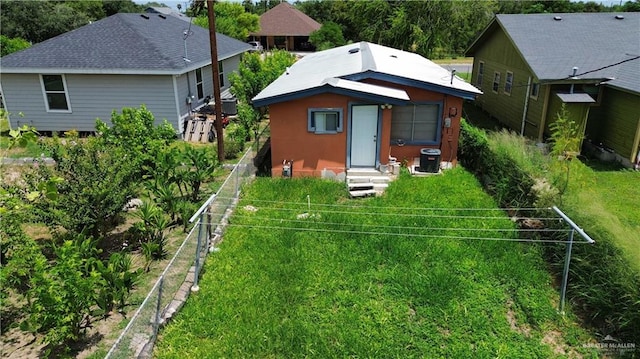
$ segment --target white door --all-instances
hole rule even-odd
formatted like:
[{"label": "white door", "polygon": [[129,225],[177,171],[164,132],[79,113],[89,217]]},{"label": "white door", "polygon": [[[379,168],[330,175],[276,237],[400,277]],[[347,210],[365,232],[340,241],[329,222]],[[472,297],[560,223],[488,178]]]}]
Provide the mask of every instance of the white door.
[{"label": "white door", "polygon": [[360,105],[352,107],[351,122],[351,167],[374,167],[376,163],[377,135],[378,129],[378,105]]}]

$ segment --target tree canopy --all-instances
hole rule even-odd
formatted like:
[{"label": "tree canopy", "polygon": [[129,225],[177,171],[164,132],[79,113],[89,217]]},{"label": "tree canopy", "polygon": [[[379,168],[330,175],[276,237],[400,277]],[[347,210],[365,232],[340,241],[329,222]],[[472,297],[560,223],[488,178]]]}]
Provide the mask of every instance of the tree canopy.
[{"label": "tree canopy", "polygon": [[2,0],[2,11],[0,11],[1,34],[9,38],[20,38],[32,43],[37,43],[43,41],[105,17],[121,12],[142,12],[148,6],[135,4],[132,0],[73,0],[51,1],[36,1]]},{"label": "tree canopy", "polygon": [[[214,7],[216,19],[216,32],[221,33],[244,42],[251,32],[259,31],[259,16],[245,11],[243,5],[237,3],[223,2],[218,2]],[[193,20],[195,24],[208,29],[208,18],[206,13],[200,14]]]}]

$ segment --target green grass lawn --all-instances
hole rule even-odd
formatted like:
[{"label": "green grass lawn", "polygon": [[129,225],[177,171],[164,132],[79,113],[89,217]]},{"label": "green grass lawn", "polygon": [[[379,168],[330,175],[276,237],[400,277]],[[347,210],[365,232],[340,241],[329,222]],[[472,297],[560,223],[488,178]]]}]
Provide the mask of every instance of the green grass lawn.
[{"label": "green grass lawn", "polygon": [[[207,259],[199,291],[191,296],[180,313],[163,331],[154,353],[156,358],[198,358],[243,357],[278,358],[309,357],[319,358],[350,357],[534,358],[565,357],[574,351],[591,358],[597,355],[581,347],[591,339],[574,321],[572,316],[563,317],[556,312],[558,294],[547,271],[538,246],[509,242],[447,239],[439,227],[455,227],[448,236],[470,236],[465,228],[478,228],[490,231],[471,234],[482,237],[513,238],[514,231],[494,233],[494,228],[511,229],[512,223],[500,212],[494,211],[477,218],[453,218],[463,214],[478,213],[455,210],[435,211],[427,208],[496,208],[493,199],[484,193],[475,178],[460,167],[440,176],[413,178],[405,174],[391,185],[383,197],[357,200],[347,200],[344,184],[314,179],[291,180],[260,178],[247,188],[217,253]],[[306,212],[313,214],[308,219],[297,219],[297,215]],[[310,231],[311,228],[333,229],[329,231]],[[307,194],[311,203],[311,212],[307,207]]]}]

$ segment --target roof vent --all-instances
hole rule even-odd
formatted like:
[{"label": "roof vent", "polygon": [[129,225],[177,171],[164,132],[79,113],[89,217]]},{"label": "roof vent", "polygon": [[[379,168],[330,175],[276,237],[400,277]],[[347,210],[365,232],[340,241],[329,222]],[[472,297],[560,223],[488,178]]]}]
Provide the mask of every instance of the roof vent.
[{"label": "roof vent", "polygon": [[619,20],[623,20],[624,19],[624,15],[617,15],[616,14],[615,19]]},{"label": "roof vent", "polygon": [[162,14],[159,14],[158,16],[163,19],[166,19],[166,16]]},{"label": "roof vent", "polygon": [[143,14],[139,15],[145,19],[149,19],[149,16],[145,14]]},{"label": "roof vent", "polygon": [[348,51],[350,55],[351,54],[357,53],[361,50],[358,48],[353,48]]},{"label": "roof vent", "polygon": [[397,55],[393,54],[391,55],[390,56],[390,57],[395,58],[397,58]]},{"label": "roof vent", "polygon": [[562,19],[562,17],[560,16],[555,16],[552,18],[556,21],[561,21]]}]

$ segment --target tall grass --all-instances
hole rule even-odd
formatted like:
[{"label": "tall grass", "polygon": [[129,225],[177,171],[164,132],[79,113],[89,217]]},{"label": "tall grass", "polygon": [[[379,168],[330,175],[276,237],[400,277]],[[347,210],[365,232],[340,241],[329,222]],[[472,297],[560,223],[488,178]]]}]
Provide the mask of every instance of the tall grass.
[{"label": "tall grass", "polygon": [[[295,357],[507,357],[511,358],[554,357],[558,348],[593,354],[580,346],[590,338],[570,320],[566,320],[556,312],[557,293],[553,289],[539,248],[510,242],[451,239],[435,228],[450,227],[449,236],[467,234],[465,228],[510,229],[514,225],[506,218],[456,218],[462,213],[454,208],[495,208],[496,202],[483,192],[476,179],[463,169],[454,169],[441,176],[416,179],[405,174],[391,185],[383,197],[355,201],[347,199],[344,184],[312,179],[291,180],[259,178],[245,192],[217,254],[208,258],[198,293],[191,296],[175,320],[164,329],[155,351],[157,358],[240,357],[290,358]],[[555,331],[563,332],[556,346],[541,344],[544,337]],[[490,234],[508,238],[517,234],[509,231]],[[418,237],[413,234],[431,234],[435,237]],[[304,219],[297,219],[303,213],[310,214]],[[313,228],[330,231],[308,231]]]},{"label": "tall grass", "polygon": [[[640,173],[627,170],[612,172],[597,172],[578,160],[568,162],[546,157],[519,136],[504,131],[487,133],[464,122],[461,138],[461,162],[481,178],[491,178],[484,182],[487,189],[498,196],[502,202],[513,202],[522,206],[532,204],[558,205],[596,240],[596,245],[576,247],[572,256],[571,275],[573,279],[569,284],[568,297],[575,305],[586,322],[603,338],[610,335],[622,341],[636,343],[640,335],[640,225],[640,208],[629,198],[640,198],[640,189],[637,185]],[[561,273],[564,260],[560,246],[546,246],[545,252],[552,269],[558,277]],[[527,185],[522,187],[512,186],[514,179]],[[523,191],[530,192],[533,196],[524,196]]]}]

